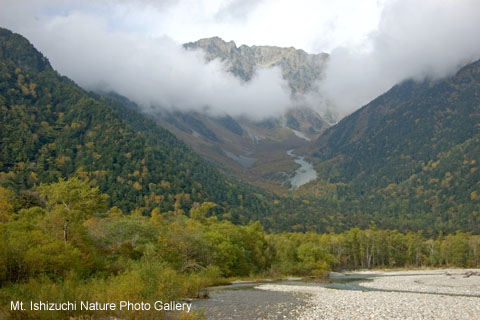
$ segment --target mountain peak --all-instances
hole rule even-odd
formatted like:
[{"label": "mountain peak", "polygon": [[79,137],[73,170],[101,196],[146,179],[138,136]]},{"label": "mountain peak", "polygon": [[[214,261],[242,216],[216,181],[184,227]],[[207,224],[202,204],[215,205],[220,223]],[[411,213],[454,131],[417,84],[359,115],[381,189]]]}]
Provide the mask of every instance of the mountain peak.
[{"label": "mountain peak", "polygon": [[200,47],[203,48],[210,48],[210,50],[217,48],[223,52],[228,51],[233,49],[236,50],[237,48],[236,43],[233,41],[226,42],[221,38],[217,36],[213,36],[215,37],[205,38],[201,39],[195,42],[191,42],[184,45],[187,49]]},{"label": "mountain peak", "polygon": [[316,54],[309,54],[303,50],[292,47],[285,48],[274,46],[252,46],[242,45],[238,48],[234,41],[226,42],[218,37],[211,37],[184,44],[185,49],[202,49],[206,53],[205,57],[207,61],[218,59],[228,62],[229,71],[246,81],[250,80],[258,67],[263,68],[280,67],[284,79],[287,80],[293,93],[298,92],[302,93],[311,89],[314,82],[320,79],[321,73],[328,58],[328,54],[324,53]]}]

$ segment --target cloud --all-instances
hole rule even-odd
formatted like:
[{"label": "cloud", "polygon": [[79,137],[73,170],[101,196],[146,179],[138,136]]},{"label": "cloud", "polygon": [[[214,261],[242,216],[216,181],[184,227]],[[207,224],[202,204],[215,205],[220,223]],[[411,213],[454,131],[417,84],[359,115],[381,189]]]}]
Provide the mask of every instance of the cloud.
[{"label": "cloud", "polygon": [[162,108],[189,111],[200,111],[215,115],[245,116],[257,120],[283,113],[291,104],[288,87],[278,68],[266,69],[259,69],[251,81],[245,82],[226,71],[226,67],[218,59],[206,64],[203,52],[185,50],[182,45],[165,36],[161,37],[151,37],[140,32],[130,31],[112,27],[111,21],[100,15],[80,10],[75,10],[63,15],[54,15],[44,20],[31,20],[31,28],[25,28],[26,34],[33,42],[50,60],[55,68],[88,90],[114,91],[131,99],[149,111]]},{"label": "cloud", "polygon": [[320,91],[295,98],[294,104],[315,105],[320,112],[335,108],[338,114],[347,114],[367,103],[396,84],[406,79],[440,78],[455,72],[461,65],[480,57],[480,1],[476,0],[340,0],[336,1],[322,0],[263,0],[259,1],[219,0],[160,0],[87,0],[83,1],[65,0],[0,0],[0,24],[24,35],[47,56],[58,70],[88,89],[112,89],[147,107],[152,104],[185,110],[205,110],[213,114],[227,113],[234,116],[244,114],[258,118],[280,114],[292,104],[278,70],[260,70],[251,82],[245,83],[224,71],[224,66],[218,60],[205,65],[201,52],[186,52],[179,43],[215,36],[241,44],[292,46],[316,52],[330,50],[330,58],[322,80],[316,86]]},{"label": "cloud", "polygon": [[399,82],[411,78],[419,80],[427,78],[438,79],[454,73],[459,67],[480,57],[480,38],[476,35],[480,29],[480,1],[476,0],[398,0],[385,5],[381,15],[378,31],[372,32],[363,45],[339,47],[332,51],[324,78],[320,85],[323,94],[328,98],[344,113],[348,113],[367,103]]},{"label": "cloud", "polygon": [[248,17],[262,2],[262,0],[230,0],[225,3],[221,5],[223,6],[219,10],[214,16],[215,19],[222,22],[228,20],[234,20],[245,21]]},{"label": "cloud", "polygon": [[[364,0],[360,1],[350,0],[300,0],[296,1],[286,0],[127,0],[14,0],[0,0],[1,7],[0,16],[2,24],[22,28],[21,24],[31,16],[43,17],[56,14],[65,15],[75,11],[80,11],[94,15],[103,16],[114,28],[135,29],[150,35],[159,36],[166,34],[179,43],[183,43],[213,36],[218,36],[228,41],[233,39],[237,44],[256,45],[274,45],[288,47],[292,46],[314,53],[330,50],[337,45],[358,41],[367,33],[376,27],[380,10],[383,2],[392,0]],[[16,12],[12,12],[12,8],[17,8]]]}]

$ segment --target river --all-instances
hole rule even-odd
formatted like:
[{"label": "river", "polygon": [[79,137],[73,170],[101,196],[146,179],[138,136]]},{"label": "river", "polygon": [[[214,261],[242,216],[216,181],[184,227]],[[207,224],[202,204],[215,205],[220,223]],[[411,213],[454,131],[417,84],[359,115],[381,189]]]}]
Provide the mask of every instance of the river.
[{"label": "river", "polygon": [[299,164],[300,166],[294,173],[293,177],[289,179],[291,185],[291,189],[297,189],[301,186],[317,178],[317,173],[312,164],[306,161],[304,157],[293,154],[294,149],[292,149],[287,151],[287,154],[294,159],[295,163]]},{"label": "river", "polygon": [[207,319],[215,320],[260,319],[296,319],[307,305],[308,295],[301,293],[268,291],[255,289],[256,286],[267,283],[287,285],[318,286],[343,290],[365,290],[366,288],[357,286],[360,281],[370,281],[364,277],[343,277],[338,279],[332,279],[332,282],[328,283],[309,282],[297,280],[286,280],[263,282],[256,282],[234,283],[233,285],[213,287],[209,289],[209,298],[197,300],[193,301],[193,310],[203,312]]},{"label": "river", "polygon": [[480,312],[480,276],[480,269],[471,270],[449,269],[447,270],[420,270],[363,272],[346,274],[331,273],[328,283],[307,282],[296,280],[288,280],[261,282],[238,283],[228,286],[210,288],[210,299],[193,301],[193,310],[203,311],[206,319],[216,320],[225,319],[296,319],[300,317],[308,319],[383,319],[387,318],[404,319],[477,319]]}]

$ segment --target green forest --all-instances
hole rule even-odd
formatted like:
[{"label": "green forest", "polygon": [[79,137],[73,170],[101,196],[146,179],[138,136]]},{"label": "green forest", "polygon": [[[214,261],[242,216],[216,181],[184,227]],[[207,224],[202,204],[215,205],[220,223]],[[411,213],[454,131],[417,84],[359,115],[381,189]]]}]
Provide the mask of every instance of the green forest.
[{"label": "green forest", "polygon": [[[197,203],[187,212],[161,212],[157,207],[146,217],[138,210],[127,213],[115,206],[108,206],[108,195],[103,194],[86,180],[72,178],[49,184],[41,184],[31,190],[30,199],[35,199],[35,205],[25,206],[23,199],[7,188],[0,188],[0,303],[4,308],[0,316],[26,319],[30,317],[37,319],[63,318],[83,314],[79,311],[8,311],[9,301],[96,301],[100,302],[173,300],[199,296],[204,287],[227,282],[232,278],[279,277],[288,275],[309,276],[324,280],[328,271],[364,268],[436,267],[480,267],[480,236],[461,232],[429,238],[418,232],[401,233],[396,230],[380,230],[373,225],[365,230],[354,228],[342,233],[266,233],[259,222],[252,222],[246,225],[235,225],[228,221],[219,219],[212,213],[217,204],[210,202]],[[122,315],[134,319],[150,318],[152,314],[144,311],[125,314],[122,310]],[[117,315],[112,311],[104,311],[105,315]],[[158,311],[151,311],[158,317]]]}]

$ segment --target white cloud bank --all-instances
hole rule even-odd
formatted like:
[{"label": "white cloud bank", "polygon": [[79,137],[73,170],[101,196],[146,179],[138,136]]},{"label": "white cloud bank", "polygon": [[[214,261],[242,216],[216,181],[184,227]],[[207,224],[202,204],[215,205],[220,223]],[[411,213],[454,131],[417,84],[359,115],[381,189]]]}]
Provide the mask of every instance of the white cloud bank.
[{"label": "white cloud bank", "polygon": [[396,84],[407,79],[438,79],[452,74],[464,64],[480,58],[480,0],[398,0],[390,3],[384,7],[377,31],[371,33],[366,42],[360,46],[340,47],[332,51],[324,80],[320,85],[322,93],[331,100],[346,114],[367,103]]},{"label": "white cloud bank", "polygon": [[175,0],[156,1],[150,0],[125,1],[99,0],[95,1],[51,0],[0,0],[0,25],[24,35],[49,58],[55,68],[87,89],[113,90],[144,106],[156,105],[184,110],[206,111],[215,114],[246,115],[255,119],[281,114],[292,105],[286,83],[277,69],[260,70],[251,82],[245,83],[224,71],[224,67],[218,60],[205,65],[202,54],[184,50],[180,43],[216,35],[239,43],[290,46],[295,46],[319,51],[332,50],[325,76],[318,85],[321,94],[310,94],[299,100],[321,107],[325,105],[324,97],[334,104],[340,114],[347,114],[362,106],[397,83],[406,79],[439,78],[455,72],[462,64],[480,58],[480,0],[371,0],[365,1],[347,0],[331,1],[303,0],[299,3],[285,0],[242,1],[236,0],[195,1]]},{"label": "white cloud bank", "polygon": [[226,67],[218,59],[206,64],[203,52],[187,50],[167,36],[153,37],[141,33],[113,28],[109,20],[102,15],[76,10],[65,15],[57,14],[28,21],[18,29],[27,37],[48,57],[55,68],[88,90],[114,91],[131,99],[148,110],[158,107],[186,111],[200,111],[215,115],[245,116],[257,120],[283,113],[292,105],[288,85],[278,68],[259,69],[250,82],[245,82],[226,71]]}]

